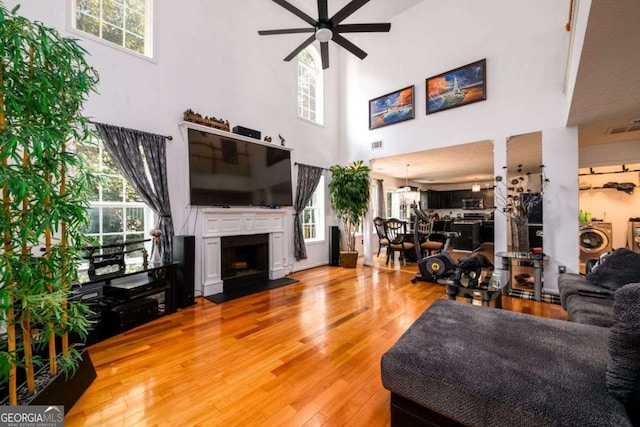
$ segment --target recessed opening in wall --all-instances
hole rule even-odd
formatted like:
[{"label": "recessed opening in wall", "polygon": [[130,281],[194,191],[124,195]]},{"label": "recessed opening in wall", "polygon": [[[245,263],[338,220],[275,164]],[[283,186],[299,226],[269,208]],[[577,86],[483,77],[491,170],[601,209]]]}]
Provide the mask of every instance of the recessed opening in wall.
[{"label": "recessed opening in wall", "polygon": [[269,276],[268,264],[269,258],[269,241],[268,234],[258,234],[256,235],[228,236],[221,238],[221,277],[223,281],[223,291],[227,291],[268,280]]}]

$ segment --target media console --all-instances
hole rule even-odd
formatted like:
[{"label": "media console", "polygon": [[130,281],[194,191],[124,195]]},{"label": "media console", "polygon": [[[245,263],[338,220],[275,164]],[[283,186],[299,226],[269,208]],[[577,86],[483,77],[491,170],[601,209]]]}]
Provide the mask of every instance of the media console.
[{"label": "media console", "polygon": [[89,319],[93,322],[93,327],[87,339],[87,344],[91,344],[102,340],[138,325],[148,322],[166,314],[170,314],[176,311],[175,276],[175,268],[177,263],[169,263],[142,265],[129,265],[121,272],[99,276],[90,279],[87,273],[81,273],[79,279],[80,285],[75,285],[73,290],[75,299],[86,303],[93,312]]}]

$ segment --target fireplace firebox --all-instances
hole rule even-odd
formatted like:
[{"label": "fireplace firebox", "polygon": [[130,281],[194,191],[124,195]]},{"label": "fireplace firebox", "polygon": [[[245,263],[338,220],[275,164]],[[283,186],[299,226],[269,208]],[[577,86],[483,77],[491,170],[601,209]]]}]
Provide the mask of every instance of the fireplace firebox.
[{"label": "fireplace firebox", "polygon": [[223,281],[223,291],[227,291],[269,280],[269,239],[268,234],[257,234],[255,235],[227,236],[221,238],[221,247],[222,251],[221,266],[221,277]]}]

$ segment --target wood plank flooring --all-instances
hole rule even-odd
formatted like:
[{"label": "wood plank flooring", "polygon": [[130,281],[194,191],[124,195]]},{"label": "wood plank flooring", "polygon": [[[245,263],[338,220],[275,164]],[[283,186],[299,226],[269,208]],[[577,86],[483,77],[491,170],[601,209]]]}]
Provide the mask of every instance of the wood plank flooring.
[{"label": "wood plank flooring", "polygon": [[[434,300],[444,298],[444,286],[422,282],[409,283],[417,270],[416,264],[367,267],[356,268],[322,267],[291,274],[298,283],[217,305],[202,298],[193,306],[94,345],[88,349],[99,376],[65,418],[65,426],[278,426],[389,426],[389,393],[382,386],[380,376],[380,357]],[[566,315],[560,306],[504,297],[504,309],[566,320]]]}]

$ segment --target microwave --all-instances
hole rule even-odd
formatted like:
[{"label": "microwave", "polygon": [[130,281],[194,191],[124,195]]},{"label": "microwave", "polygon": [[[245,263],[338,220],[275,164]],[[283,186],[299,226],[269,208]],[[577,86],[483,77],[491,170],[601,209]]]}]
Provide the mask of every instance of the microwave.
[{"label": "microwave", "polygon": [[483,199],[462,199],[462,209],[483,209],[484,207]]}]

